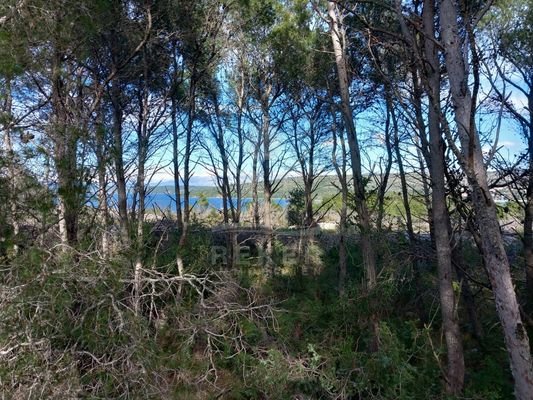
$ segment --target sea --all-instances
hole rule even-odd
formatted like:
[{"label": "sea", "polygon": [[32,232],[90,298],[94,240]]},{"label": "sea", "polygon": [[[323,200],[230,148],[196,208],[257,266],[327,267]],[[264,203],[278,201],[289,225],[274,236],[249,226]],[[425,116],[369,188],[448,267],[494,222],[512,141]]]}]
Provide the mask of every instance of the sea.
[{"label": "sea", "polygon": [[[146,209],[154,208],[157,209],[176,211],[176,204],[174,198],[164,193],[155,193],[147,196],[146,203]],[[189,197],[189,204],[195,208],[209,208],[217,210],[223,210],[223,199],[220,197],[208,197],[204,198],[196,197]],[[272,198],[272,203],[281,207],[282,208],[286,208],[290,202],[286,199],[282,198]],[[241,200],[243,208],[245,208],[252,203],[252,198],[245,198]],[[182,205],[184,205],[184,201],[182,199]]]}]

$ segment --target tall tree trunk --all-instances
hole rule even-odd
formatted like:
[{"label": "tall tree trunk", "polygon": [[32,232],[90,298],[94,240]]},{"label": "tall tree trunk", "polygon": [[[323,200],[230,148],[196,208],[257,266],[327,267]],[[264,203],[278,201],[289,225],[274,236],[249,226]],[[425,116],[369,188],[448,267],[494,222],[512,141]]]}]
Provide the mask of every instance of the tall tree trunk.
[{"label": "tall tree trunk", "polygon": [[134,272],[134,295],[133,293],[134,304],[133,308],[136,315],[139,315],[141,311],[142,281],[143,262],[145,254],[144,231],[145,208],[146,192],[145,184],[146,174],[146,165],[148,153],[149,140],[148,121],[149,110],[148,97],[148,88],[146,82],[146,78],[148,73],[146,63],[146,55],[144,54],[143,60],[145,65],[144,72],[144,84],[141,92],[139,95],[139,121],[137,129],[137,179],[136,183],[138,196],[138,207],[136,215],[136,250]]},{"label": "tall tree trunk", "polygon": [[263,178],[263,218],[265,231],[264,256],[264,266],[268,274],[273,276],[275,267],[272,258],[272,228],[273,230],[271,205],[272,199],[272,191],[270,154],[270,128],[269,101],[271,86],[266,85],[267,89],[261,95],[262,124],[261,128],[263,149],[263,158],[262,162]]},{"label": "tall tree trunk", "polygon": [[[360,150],[350,101],[349,86],[350,81],[348,76],[345,44],[347,43],[346,33],[338,14],[338,6],[332,1],[328,1],[328,10],[330,29],[338,76],[341,101],[340,106],[348,139],[348,144],[350,152],[352,175],[360,235],[361,249],[365,274],[366,291],[372,291],[377,283],[376,258],[375,250],[372,241],[372,231],[370,215],[367,205],[362,169]],[[379,344],[379,328],[377,315],[374,311],[370,316],[369,324],[372,331],[371,351],[377,351]]]},{"label": "tall tree trunk", "polygon": [[[190,181],[191,175],[190,162],[193,144],[193,133],[194,123],[196,116],[196,92],[197,76],[196,71],[193,67],[191,74],[191,78],[189,90],[188,106],[185,145],[183,159],[184,157],[183,174],[183,197],[182,220],[182,227],[180,234],[176,259],[176,264],[179,276],[183,276],[185,269],[182,252],[185,247],[189,232],[190,212],[191,212],[190,201]],[[178,294],[181,295],[182,287],[181,282],[178,289]]]},{"label": "tall tree trunk", "polygon": [[12,141],[12,126],[13,122],[12,109],[12,91],[10,78],[7,78],[5,84],[5,102],[4,113],[9,116],[8,119],[4,124],[4,149],[6,154],[7,160],[9,183],[9,193],[8,198],[10,214],[9,219],[13,232],[12,231],[13,241],[13,255],[17,256],[19,248],[18,243],[20,230],[17,200],[18,202],[17,189],[17,182],[16,161]]},{"label": "tall tree trunk", "polygon": [[312,237],[314,220],[313,199],[313,191],[314,173],[312,165],[313,161],[313,152],[310,148],[309,164],[307,178],[304,184],[305,200],[305,217],[301,247],[301,252],[300,256],[304,274],[314,274],[315,272],[312,268],[309,252],[310,246],[313,240]]},{"label": "tall tree trunk", "polygon": [[181,188],[179,168],[179,137],[177,115],[178,117],[178,87],[179,83],[178,76],[178,63],[177,59],[178,55],[177,46],[177,42],[173,40],[172,45],[173,62],[172,60],[173,68],[171,102],[171,110],[170,110],[172,122],[172,161],[173,169],[174,191],[176,207],[176,225],[179,232],[182,232],[183,228],[183,220],[181,196]]},{"label": "tall tree trunk", "polygon": [[[525,309],[529,314],[533,314],[533,88],[531,86],[528,97],[529,121],[527,141],[528,145],[528,169],[526,194],[525,203],[525,208],[524,223],[523,227],[524,231],[523,245],[526,270],[526,291],[527,295]],[[533,79],[529,82],[533,84]]]},{"label": "tall tree trunk", "polygon": [[[426,164],[429,169],[431,168],[431,158],[429,152],[429,144],[426,135],[426,128],[425,121],[422,110],[422,97],[424,92],[419,81],[419,74],[417,68],[421,68],[416,63],[416,59],[413,63],[411,72],[412,76],[413,94],[411,101],[414,107],[416,127],[417,127],[417,134],[414,139],[417,146],[417,156],[420,168],[423,187],[424,199],[424,203],[426,207],[430,235],[433,247],[435,247],[434,238],[434,227],[432,213],[430,186],[429,180],[426,171]],[[421,69],[420,74],[424,74],[425,73],[423,69]]]},{"label": "tall tree trunk", "polygon": [[[336,120],[335,111],[332,106],[331,112],[333,121],[332,126],[332,137],[333,141],[332,152],[332,162],[339,180],[341,196],[341,206],[339,214],[339,258],[338,281],[338,288],[339,296],[343,297],[345,293],[345,284],[347,272],[347,259],[346,236],[346,231],[348,216],[347,210],[348,198],[348,189],[346,153],[346,148],[343,131],[339,131]],[[339,147],[340,142],[340,156],[341,163],[339,163],[338,153]]]},{"label": "tall tree trunk", "polygon": [[[228,150],[226,146],[226,141],[224,129],[218,96],[215,94],[213,99],[215,103],[216,125],[213,134],[216,145],[221,162],[222,172],[220,177],[220,172],[216,172],[217,176],[217,186],[222,196],[223,216],[223,223],[225,227],[226,247],[228,253],[225,260],[228,268],[232,268],[234,264],[234,250],[233,229],[229,229],[230,215],[234,216],[234,209],[229,174],[230,165],[229,160]],[[215,161],[213,161],[213,167],[216,171],[217,166]]]},{"label": "tall tree trunk", "polygon": [[428,123],[430,156],[431,160],[430,171],[432,186],[432,217],[434,229],[439,281],[439,290],[442,319],[447,351],[446,392],[455,395],[459,394],[463,391],[465,370],[462,338],[458,317],[457,303],[453,285],[453,272],[451,242],[448,229],[449,223],[449,215],[446,200],[444,146],[440,126],[441,113],[440,104],[440,67],[435,43],[430,39],[435,37],[435,29],[434,24],[435,12],[433,0],[425,0],[423,14],[424,32],[427,38],[424,42],[424,51],[427,63],[425,75],[427,79],[427,88],[429,104],[428,111]]},{"label": "tall tree trunk", "polygon": [[378,232],[382,232],[383,224],[383,220],[385,212],[385,199],[388,186],[388,183],[393,160],[392,154],[391,131],[391,116],[393,104],[392,99],[392,94],[388,84],[385,84],[386,110],[385,133],[385,145],[387,156],[386,165],[384,174],[382,173],[381,181],[378,190],[378,197],[377,201],[378,209],[378,214],[376,220],[376,228]]},{"label": "tall tree trunk", "polygon": [[234,181],[236,197],[235,202],[233,214],[233,219],[235,224],[239,224],[240,222],[242,210],[242,200],[243,195],[242,190],[242,170],[244,162],[244,138],[242,126],[242,115],[240,111],[237,118],[238,144],[238,152],[236,170]]},{"label": "tall tree trunk", "polygon": [[[464,355],[456,305],[456,298],[453,287],[453,276],[452,255],[448,230],[448,211],[446,203],[446,197],[444,175],[444,160],[442,155],[443,149],[438,120],[440,117],[435,112],[430,110],[430,120],[429,125],[432,160],[431,167],[432,193],[432,217],[434,225],[434,230],[439,280],[439,291],[444,333],[446,341],[448,363],[446,381],[446,392],[457,395],[462,391],[464,383]],[[431,103],[430,108],[436,106]]]},{"label": "tall tree trunk", "polygon": [[259,202],[258,193],[259,176],[258,170],[260,146],[261,141],[260,137],[262,132],[258,132],[258,136],[257,141],[254,145],[254,149],[252,157],[252,183],[251,181],[252,189],[252,206],[253,208],[252,213],[252,217],[253,225],[256,229],[259,228],[260,222]]},{"label": "tall tree trunk", "polygon": [[411,247],[415,248],[417,242],[414,231],[413,226],[411,209],[409,199],[408,187],[400,146],[398,123],[394,109],[391,109],[391,116],[393,127],[393,131],[394,149],[398,166],[398,172],[400,179],[403,206],[405,211],[406,225],[407,232]]},{"label": "tall tree trunk", "polygon": [[[457,154],[470,186],[476,221],[479,231],[484,260],[491,283],[495,299],[497,312],[501,323],[510,360],[511,369],[515,382],[515,397],[520,400],[530,399],[533,392],[533,372],[528,335],[522,322],[515,291],[510,272],[509,262],[506,254],[498,220],[495,203],[489,190],[486,167],[484,163],[482,150],[474,122],[476,96],[471,94],[464,57],[466,52],[463,46],[464,41],[459,37],[459,18],[455,3],[451,0],[443,0],[440,9],[441,34],[452,99],[454,117],[461,145],[461,154]],[[469,48],[473,55],[473,68],[476,69],[476,48]],[[472,32],[467,33],[471,42],[473,41]],[[474,74],[474,79],[479,79]]]},{"label": "tall tree trunk", "polygon": [[237,161],[235,166],[234,187],[236,197],[232,209],[233,226],[231,239],[232,253],[232,266],[236,266],[239,264],[240,250],[238,240],[238,233],[237,229],[239,228],[242,211],[243,190],[242,185],[242,169],[244,164],[245,154],[245,137],[243,127],[243,113],[245,97],[245,79],[244,70],[241,69],[239,76],[239,83],[236,90],[237,100],[237,123],[236,128],[238,140],[238,150]]},{"label": "tall tree trunk", "polygon": [[352,164],[352,172],[355,190],[355,197],[360,230],[361,230],[361,247],[365,269],[367,290],[373,289],[376,284],[376,257],[372,243],[372,233],[370,219],[370,215],[367,205],[361,165],[361,155],[351,108],[350,104],[349,83],[348,73],[346,63],[346,49],[342,47],[346,41],[346,37],[344,29],[339,21],[337,5],[332,1],[328,1],[328,12],[330,20],[330,31],[337,68],[337,72],[339,76],[339,87],[341,99],[341,109],[345,127],[348,135],[348,145],[350,149],[350,156]]},{"label": "tall tree trunk", "polygon": [[361,245],[366,278],[366,286],[370,291],[376,284],[376,258],[371,236],[372,234],[370,216],[367,205],[362,171],[360,151],[357,137],[355,124],[353,118],[349,95],[349,82],[345,49],[342,44],[347,41],[344,29],[341,25],[338,15],[338,10],[335,2],[328,0],[328,12],[330,21],[330,32],[332,40],[339,80],[339,87],[341,99],[341,109],[348,138],[348,143],[350,150],[351,164],[359,226],[361,233]]},{"label": "tall tree trunk", "polygon": [[174,191],[176,206],[176,224],[179,232],[183,232],[183,220],[181,196],[181,189],[179,167],[179,157],[178,138],[177,115],[177,101],[174,94],[171,100],[172,135],[173,155],[172,159],[173,165]]},{"label": "tall tree trunk", "polygon": [[184,154],[183,177],[183,199],[184,203],[183,208],[183,219],[182,230],[180,234],[179,247],[183,248],[187,239],[189,227],[191,207],[190,206],[190,181],[191,175],[190,162],[192,150],[193,135],[194,121],[196,117],[196,71],[193,70],[189,89],[188,110],[186,133]]},{"label": "tall tree trunk", "polygon": [[101,241],[101,245],[102,257],[107,258],[110,254],[109,229],[109,216],[107,190],[107,171],[106,134],[103,119],[103,111],[100,107],[98,111],[96,131],[96,152],[98,183],[98,209],[100,224],[102,232]]},{"label": "tall tree trunk", "polygon": [[54,145],[54,159],[58,180],[58,187],[60,218],[60,231],[62,244],[73,246],[77,243],[79,203],[80,199],[80,184],[77,180],[77,147],[78,139],[76,130],[70,128],[66,109],[67,103],[65,88],[65,83],[62,77],[62,63],[63,55],[59,49],[55,49],[52,64],[52,93],[51,97],[52,113],[52,130],[51,135]]},{"label": "tall tree trunk", "polygon": [[123,126],[123,112],[120,83],[116,80],[113,84],[110,91],[113,110],[113,159],[115,170],[115,175],[117,190],[117,201],[122,244],[127,247],[129,241],[129,222],[127,198],[127,192],[125,170],[124,163],[123,136],[122,132]]}]

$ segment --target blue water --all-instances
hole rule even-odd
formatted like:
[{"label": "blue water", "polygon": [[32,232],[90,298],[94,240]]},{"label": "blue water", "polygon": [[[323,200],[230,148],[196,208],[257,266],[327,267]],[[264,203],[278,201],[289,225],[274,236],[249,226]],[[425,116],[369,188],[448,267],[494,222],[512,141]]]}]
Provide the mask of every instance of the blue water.
[{"label": "blue water", "polygon": [[[156,194],[152,194],[147,197],[146,204],[147,209],[155,207],[156,208],[160,208],[164,210],[168,210],[175,211],[176,209],[175,201],[168,195],[164,193],[158,193]],[[208,204],[207,208],[210,208],[218,210],[222,210],[223,206],[223,200],[219,197],[208,197],[207,200]],[[188,203],[196,209],[205,208],[205,202],[200,202],[198,197],[191,197]],[[273,203],[285,208],[289,205],[288,199],[276,198],[273,199]],[[252,202],[252,198],[244,198],[242,201],[243,209]],[[185,203],[182,199],[182,205]]]}]

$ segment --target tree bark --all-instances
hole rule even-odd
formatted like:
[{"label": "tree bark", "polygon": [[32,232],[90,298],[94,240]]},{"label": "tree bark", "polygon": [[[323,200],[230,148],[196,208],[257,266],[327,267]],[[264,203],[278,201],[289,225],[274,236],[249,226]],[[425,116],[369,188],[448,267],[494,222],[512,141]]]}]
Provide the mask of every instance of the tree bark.
[{"label": "tree bark", "polygon": [[371,236],[372,234],[370,216],[367,205],[361,163],[361,159],[355,124],[353,118],[350,102],[349,89],[349,79],[348,75],[345,49],[342,44],[346,42],[346,36],[338,16],[338,10],[335,2],[328,0],[328,11],[330,26],[330,34],[332,39],[338,75],[341,100],[341,110],[347,134],[351,160],[351,164],[359,226],[361,234],[361,246],[365,271],[366,286],[368,290],[373,289],[376,284],[376,258]]},{"label": "tree bark", "polygon": [[173,80],[173,91],[171,99],[171,108],[172,130],[172,162],[173,168],[174,190],[176,209],[176,225],[180,233],[183,229],[183,220],[181,196],[181,188],[179,168],[179,135],[177,122],[178,104],[176,90],[177,92],[177,79],[175,75],[177,74],[177,63],[174,59],[174,68],[175,68]]},{"label": "tree bark", "polygon": [[103,120],[103,110],[99,107],[97,119],[96,135],[96,151],[95,151],[97,163],[98,187],[98,209],[100,224],[102,232],[101,239],[101,245],[102,257],[107,258],[110,254],[110,245],[108,227],[109,229],[109,215],[107,191],[107,168],[108,156],[106,152],[106,139],[105,128]]},{"label": "tree bark", "polygon": [[437,51],[435,44],[431,39],[435,37],[435,10],[433,0],[426,0],[422,14],[425,38],[424,43],[424,52],[427,63],[425,67],[425,74],[429,104],[428,115],[429,145],[431,161],[430,165],[432,209],[432,220],[434,227],[434,238],[436,249],[439,283],[439,290],[443,327],[447,350],[446,392],[455,395],[459,394],[463,391],[465,369],[462,339],[459,323],[456,296],[454,292],[451,241],[449,234],[449,215],[446,201],[444,145],[440,125],[441,116],[440,99],[440,66]]},{"label": "tree bark", "polygon": [[[347,259],[346,236],[346,231],[348,215],[347,211],[348,195],[347,164],[346,159],[346,147],[343,132],[338,129],[338,125],[336,121],[335,109],[332,106],[331,111],[333,121],[332,126],[332,137],[333,141],[332,152],[332,162],[339,180],[341,196],[341,207],[339,211],[339,257],[338,280],[338,288],[339,296],[343,297],[345,293],[345,284],[347,272]],[[340,147],[340,164],[338,153]]]},{"label": "tree bark", "polygon": [[479,230],[483,255],[495,298],[497,312],[501,323],[510,360],[511,369],[515,382],[515,397],[520,400],[530,399],[533,392],[533,373],[528,336],[521,319],[519,308],[510,272],[509,262],[505,250],[496,211],[496,207],[489,189],[486,168],[478,134],[474,122],[475,107],[468,84],[468,77],[464,58],[465,50],[463,46],[464,41],[459,36],[459,18],[455,3],[451,0],[442,0],[440,14],[441,34],[449,80],[454,117],[461,145],[461,152],[458,156],[462,167],[467,177],[471,191],[476,220]]},{"label": "tree bark", "polygon": [[439,282],[439,290],[443,327],[447,350],[446,393],[457,395],[461,393],[464,385],[464,372],[465,372],[463,347],[456,306],[457,302],[453,286],[453,277],[452,254],[448,229],[448,211],[446,203],[444,172],[445,165],[443,155],[442,138],[440,134],[439,123],[440,115],[431,109],[438,106],[430,103],[430,111],[429,124],[431,155],[432,159],[431,168],[432,192],[432,218],[434,226],[434,230]]},{"label": "tree bark", "polygon": [[191,209],[190,204],[190,179],[191,175],[190,162],[192,150],[194,121],[196,117],[196,83],[197,76],[195,69],[193,68],[189,90],[188,109],[186,133],[184,154],[183,177],[183,218],[182,231],[180,232],[179,247],[182,249],[186,242],[188,234],[190,218],[190,213]]},{"label": "tree bark", "polygon": [[[528,171],[526,194],[525,199],[524,226],[524,235],[523,242],[526,273],[526,291],[527,295],[525,309],[529,314],[533,314],[533,87],[529,87],[528,100],[529,118],[527,139],[528,151]],[[529,82],[533,84],[533,75]]]},{"label": "tree bark", "polygon": [[[53,55],[51,84],[52,88],[51,100],[52,110],[52,125],[50,133],[54,144],[54,159],[58,180],[58,190],[60,217],[60,233],[62,244],[72,246],[77,243],[79,203],[80,190],[77,173],[77,155],[78,133],[69,124],[66,107],[68,102],[66,98],[65,83],[62,77],[62,63],[63,55],[60,49],[56,48]],[[62,23],[58,17],[57,24]]]},{"label": "tree bark", "polygon": [[252,183],[251,181],[252,189],[252,208],[253,206],[252,215],[252,219],[254,228],[258,229],[260,224],[259,198],[258,197],[258,174],[258,165],[260,148],[261,138],[261,132],[258,132],[258,135],[256,143],[254,143],[254,149],[252,157]]},{"label": "tree bark", "polygon": [[146,174],[146,164],[148,155],[149,137],[150,134],[148,126],[149,109],[148,98],[148,87],[146,81],[148,73],[146,63],[146,54],[143,52],[143,58],[144,66],[143,75],[144,81],[140,90],[139,96],[139,109],[137,133],[137,179],[136,183],[138,198],[138,206],[136,216],[136,248],[134,272],[134,295],[133,293],[134,304],[133,308],[136,315],[139,315],[141,311],[142,281],[142,277],[143,263],[145,254],[144,231],[145,208],[146,192],[145,184]]},{"label": "tree bark", "polygon": [[387,82],[385,86],[386,114],[385,129],[385,145],[387,156],[386,165],[384,175],[382,172],[382,178],[378,190],[378,212],[376,226],[378,232],[382,232],[383,226],[383,220],[385,212],[385,200],[388,183],[393,160],[392,151],[391,134],[391,121],[393,110],[392,93]]},{"label": "tree bark", "polygon": [[[431,167],[431,158],[429,152],[429,144],[426,135],[426,127],[422,109],[422,98],[424,91],[419,80],[419,74],[417,68],[421,68],[413,61],[412,71],[413,95],[411,100],[414,106],[415,118],[418,133],[415,137],[415,143],[417,146],[417,156],[420,168],[423,187],[424,199],[424,203],[426,207],[430,235],[433,247],[435,247],[434,238],[434,226],[433,222],[431,201],[430,184],[426,171],[426,164],[429,170]],[[424,71],[422,68],[420,73],[424,75]]]},{"label": "tree bark", "polygon": [[125,174],[122,130],[123,120],[123,109],[122,104],[120,83],[117,78],[110,90],[111,99],[113,110],[113,159],[115,170],[115,175],[117,190],[117,200],[121,238],[123,246],[127,246],[129,242],[129,222],[127,198],[126,178]]},{"label": "tree bark", "polygon": [[272,228],[273,230],[271,205],[272,199],[271,164],[270,159],[271,154],[270,143],[271,139],[270,134],[270,129],[269,100],[272,89],[272,84],[264,83],[260,86],[264,86],[264,91],[259,94],[260,98],[262,116],[262,123],[261,128],[263,151],[262,169],[263,175],[263,219],[265,231],[264,258],[264,266],[268,274],[274,276],[275,270],[275,266],[272,259]]},{"label": "tree bark", "polygon": [[12,141],[12,126],[13,122],[12,107],[12,96],[11,79],[6,77],[5,88],[5,103],[4,112],[9,116],[7,121],[4,124],[4,147],[6,155],[8,167],[9,187],[9,193],[8,198],[10,214],[9,219],[13,230],[12,234],[13,240],[13,255],[17,256],[19,249],[18,242],[19,238],[18,237],[20,229],[18,212],[17,197],[17,184],[16,161]]}]

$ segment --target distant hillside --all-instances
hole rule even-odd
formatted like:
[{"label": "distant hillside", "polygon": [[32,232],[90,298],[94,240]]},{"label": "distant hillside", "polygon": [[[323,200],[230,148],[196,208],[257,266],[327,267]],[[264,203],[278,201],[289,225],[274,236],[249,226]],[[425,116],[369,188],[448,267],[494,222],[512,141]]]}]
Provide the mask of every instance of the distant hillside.
[{"label": "distant hillside", "polygon": [[[337,177],[334,175],[327,175],[321,179],[316,192],[316,201],[321,201],[335,195],[338,191],[337,187],[339,186]],[[289,193],[296,188],[302,185],[298,177],[289,177],[282,180],[277,191],[273,197],[280,198],[285,198],[289,197]],[[190,188],[191,196],[194,197],[201,195],[208,197],[220,197],[220,194],[215,186],[197,185],[192,185]],[[422,185],[418,174],[411,173],[407,175],[407,181],[410,188],[410,193],[414,190],[418,192],[422,192]],[[400,192],[401,190],[399,175],[395,174],[390,175],[388,185],[388,192]],[[168,193],[173,195],[174,189],[173,185],[164,184],[153,188],[153,193]],[[251,183],[246,183],[243,187],[243,197],[251,197]],[[259,198],[263,197],[261,182],[259,183]],[[375,187],[375,183],[371,181],[368,187]]]},{"label": "distant hillside", "polygon": [[[201,194],[207,197],[219,197],[220,195],[217,190],[216,186],[190,186],[191,197],[196,197]],[[153,194],[165,194],[167,193],[174,196],[174,185],[163,184],[155,187],[151,188]]]}]

